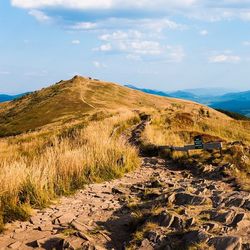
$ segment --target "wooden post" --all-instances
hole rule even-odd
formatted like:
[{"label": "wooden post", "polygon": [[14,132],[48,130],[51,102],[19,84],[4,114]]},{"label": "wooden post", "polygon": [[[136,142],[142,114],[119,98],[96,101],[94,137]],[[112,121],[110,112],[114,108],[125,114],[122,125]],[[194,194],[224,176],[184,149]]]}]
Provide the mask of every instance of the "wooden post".
[{"label": "wooden post", "polygon": [[220,152],[221,157],[222,159],[223,155],[222,147],[220,147]]}]

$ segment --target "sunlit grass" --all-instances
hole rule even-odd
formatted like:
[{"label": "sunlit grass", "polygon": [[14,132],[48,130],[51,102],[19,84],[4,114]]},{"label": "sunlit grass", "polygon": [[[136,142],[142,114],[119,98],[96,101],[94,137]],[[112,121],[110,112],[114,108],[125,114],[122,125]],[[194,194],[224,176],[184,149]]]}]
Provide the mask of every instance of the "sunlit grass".
[{"label": "sunlit grass", "polygon": [[[28,209],[29,205],[37,207],[43,207],[53,198],[59,195],[69,194],[82,187],[87,183],[94,182],[99,182],[115,178],[120,177],[125,173],[139,166],[140,162],[138,155],[137,149],[128,144],[126,139],[119,135],[138,121],[138,116],[131,112],[128,112],[123,114],[92,123],[85,128],[78,131],[73,138],[59,138],[55,136],[50,139],[49,143],[42,142],[38,137],[34,137],[34,141],[26,141],[18,145],[12,143],[2,142],[5,146],[5,152],[2,152],[2,160],[0,164],[0,221],[6,222],[17,219],[27,219],[29,213]],[[123,127],[118,132],[113,130],[118,126]],[[11,158],[9,154],[14,154]],[[123,162],[118,160],[123,158]]]},{"label": "sunlit grass", "polygon": [[[227,119],[223,116],[219,117],[210,114],[210,110],[203,110],[201,113],[191,109],[189,113],[179,109],[170,111],[166,109],[165,111],[161,110],[152,113],[152,122],[146,128],[143,134],[143,138],[146,144],[150,145],[183,146],[189,144],[194,144],[193,139],[195,135],[202,135],[205,142],[216,141],[222,141],[224,145],[223,155],[221,156],[219,152],[213,152],[212,154],[205,151],[189,151],[189,155],[184,152],[169,151],[161,152],[161,156],[169,157],[176,160],[180,163],[189,164],[201,163],[206,164],[223,165],[228,163],[233,164],[233,168],[230,173],[237,178],[238,183],[246,190],[250,190],[250,156],[249,152],[250,140],[250,121],[240,121],[231,119]],[[233,146],[230,142],[239,142],[239,146]]]}]

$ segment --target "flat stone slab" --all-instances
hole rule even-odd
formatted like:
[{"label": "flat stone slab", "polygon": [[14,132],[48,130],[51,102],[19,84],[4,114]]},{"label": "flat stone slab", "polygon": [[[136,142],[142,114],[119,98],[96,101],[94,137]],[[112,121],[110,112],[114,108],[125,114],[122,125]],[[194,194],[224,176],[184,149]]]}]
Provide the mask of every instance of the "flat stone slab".
[{"label": "flat stone slab", "polygon": [[215,237],[209,240],[208,243],[209,245],[214,247],[217,250],[241,250],[242,242],[240,237],[227,236],[223,236],[221,237]]}]

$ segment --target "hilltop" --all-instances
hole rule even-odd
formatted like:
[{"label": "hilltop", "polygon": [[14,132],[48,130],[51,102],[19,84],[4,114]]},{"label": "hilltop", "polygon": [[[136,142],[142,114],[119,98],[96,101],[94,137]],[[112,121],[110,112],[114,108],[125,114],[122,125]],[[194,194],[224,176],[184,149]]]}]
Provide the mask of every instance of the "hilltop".
[{"label": "hilltop", "polygon": [[[193,109],[199,109],[200,105],[187,101],[168,98],[164,98],[145,94],[117,84],[86,78],[80,76],[76,76],[71,79],[66,81],[61,81],[51,86],[29,94],[10,102],[0,104],[0,136],[13,135],[37,129],[47,125],[59,126],[73,121],[86,119],[95,113],[102,112],[106,112],[118,110],[123,108],[130,109],[157,108],[161,109],[170,107],[172,105],[183,104],[187,112]],[[214,114],[214,118],[218,117],[227,118],[212,109],[210,111]]]}]

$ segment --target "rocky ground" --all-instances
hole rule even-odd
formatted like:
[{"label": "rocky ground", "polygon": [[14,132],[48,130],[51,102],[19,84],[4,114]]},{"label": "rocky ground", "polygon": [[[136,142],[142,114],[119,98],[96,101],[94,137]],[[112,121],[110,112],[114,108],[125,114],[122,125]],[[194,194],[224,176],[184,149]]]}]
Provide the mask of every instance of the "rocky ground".
[{"label": "rocky ground", "polygon": [[[225,166],[220,168],[209,165],[205,165],[195,170],[187,168],[182,168],[169,160],[165,160],[158,157],[143,157],[142,159],[142,166],[134,172],[127,174],[121,179],[99,184],[92,184],[70,197],[61,198],[59,203],[42,210],[37,210],[29,222],[15,222],[7,225],[6,230],[0,237],[0,249],[144,249],[211,249],[224,250],[250,249],[250,193],[240,191],[224,173]],[[133,143],[139,145],[139,135],[146,124],[146,120],[133,131]]]}]

